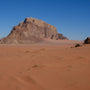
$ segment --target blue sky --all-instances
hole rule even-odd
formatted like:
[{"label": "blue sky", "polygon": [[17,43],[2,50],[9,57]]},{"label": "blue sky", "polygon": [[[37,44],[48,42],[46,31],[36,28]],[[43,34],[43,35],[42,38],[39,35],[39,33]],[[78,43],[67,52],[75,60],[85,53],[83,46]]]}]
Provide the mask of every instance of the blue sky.
[{"label": "blue sky", "polygon": [[31,17],[43,20],[48,23],[57,27],[58,32],[61,33],[67,37],[72,40],[83,40],[88,36],[90,36],[90,0],[0,0],[0,38],[4,37],[8,35],[12,29],[12,27],[19,24],[19,22],[23,21],[26,17]]}]

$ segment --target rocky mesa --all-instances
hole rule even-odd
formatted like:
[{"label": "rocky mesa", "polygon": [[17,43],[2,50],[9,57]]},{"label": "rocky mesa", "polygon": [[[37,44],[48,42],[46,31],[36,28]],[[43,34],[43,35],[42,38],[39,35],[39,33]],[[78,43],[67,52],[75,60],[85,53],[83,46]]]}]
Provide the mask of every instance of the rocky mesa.
[{"label": "rocky mesa", "polygon": [[22,44],[35,43],[43,41],[44,38],[55,39],[53,40],[64,39],[68,39],[62,35],[63,34],[58,33],[56,27],[55,27],[52,25],[48,24],[45,22],[44,21],[33,18],[26,18],[24,21],[19,23],[19,25],[13,27],[10,33],[7,37],[3,38],[0,40],[0,44],[19,44],[17,43]]}]

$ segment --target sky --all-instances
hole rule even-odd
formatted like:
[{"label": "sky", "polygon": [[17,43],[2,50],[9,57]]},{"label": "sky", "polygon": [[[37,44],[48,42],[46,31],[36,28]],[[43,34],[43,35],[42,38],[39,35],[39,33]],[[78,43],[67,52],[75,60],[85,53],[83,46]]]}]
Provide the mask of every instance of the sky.
[{"label": "sky", "polygon": [[90,36],[90,0],[0,0],[0,38],[2,38],[8,35],[12,29],[13,26],[17,25],[22,21],[24,21],[26,17],[31,17],[39,19],[44,21],[50,24],[55,26],[56,27],[58,32],[61,33],[69,39],[72,40],[83,40]]}]

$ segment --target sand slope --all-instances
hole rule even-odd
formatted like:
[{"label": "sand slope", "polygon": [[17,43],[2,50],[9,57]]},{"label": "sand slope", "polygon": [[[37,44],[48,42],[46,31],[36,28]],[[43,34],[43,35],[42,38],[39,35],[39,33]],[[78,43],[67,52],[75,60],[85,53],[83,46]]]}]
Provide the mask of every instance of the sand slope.
[{"label": "sand slope", "polygon": [[50,43],[46,44],[45,43],[41,44],[33,45],[0,45],[0,90],[90,90],[90,45],[86,45],[78,48],[71,48],[75,42],[73,43],[70,42],[72,41],[66,42],[68,41],[62,41],[62,43],[55,42],[55,45],[52,41],[51,45]]}]

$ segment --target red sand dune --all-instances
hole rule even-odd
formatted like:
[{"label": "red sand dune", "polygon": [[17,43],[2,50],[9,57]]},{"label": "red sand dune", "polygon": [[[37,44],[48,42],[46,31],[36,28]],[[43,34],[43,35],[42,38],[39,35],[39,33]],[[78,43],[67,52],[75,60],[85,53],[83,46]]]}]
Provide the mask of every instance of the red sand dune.
[{"label": "red sand dune", "polygon": [[[75,48],[71,48],[71,46],[75,46],[73,45],[79,41],[71,41],[67,40],[65,41],[61,40],[61,42],[59,41],[46,41],[46,42],[41,44],[23,45],[0,45],[0,90],[90,90],[90,45],[84,45],[81,47]],[[78,42],[81,43],[83,42]]]}]

